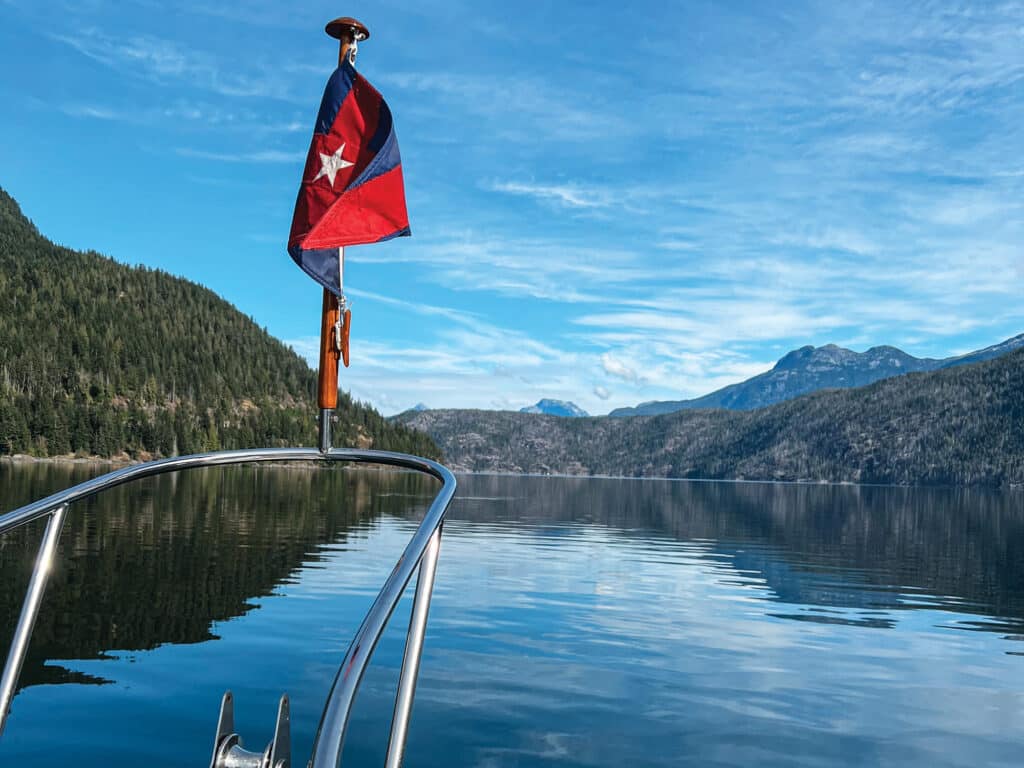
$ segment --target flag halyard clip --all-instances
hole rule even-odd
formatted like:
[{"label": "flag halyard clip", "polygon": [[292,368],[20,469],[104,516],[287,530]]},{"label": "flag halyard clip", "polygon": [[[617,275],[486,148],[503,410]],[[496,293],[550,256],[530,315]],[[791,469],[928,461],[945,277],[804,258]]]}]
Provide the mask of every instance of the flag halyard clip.
[{"label": "flag halyard clip", "polygon": [[335,350],[340,353],[342,351],[343,337],[343,331],[346,316],[350,315],[350,304],[346,296],[343,293],[338,299],[338,315],[334,325],[334,338]]},{"label": "flag halyard clip", "polygon": [[334,333],[333,331],[335,350],[340,355],[342,348],[342,329],[343,325],[340,310],[339,311],[339,316],[334,325]]},{"label": "flag halyard clip", "polygon": [[[351,313],[349,301],[344,291],[345,247],[338,247],[338,286],[339,290],[337,299],[338,311],[337,318],[334,323],[333,332],[335,352],[340,356],[345,367],[349,367],[349,344]],[[356,30],[353,29],[353,34],[357,35]]]},{"label": "flag halyard clip", "polygon": [[349,367],[349,345],[351,325],[351,312],[350,305],[346,298],[343,294],[339,299],[339,304],[338,315],[333,328],[333,332],[335,351],[341,357],[341,361],[345,368]]}]

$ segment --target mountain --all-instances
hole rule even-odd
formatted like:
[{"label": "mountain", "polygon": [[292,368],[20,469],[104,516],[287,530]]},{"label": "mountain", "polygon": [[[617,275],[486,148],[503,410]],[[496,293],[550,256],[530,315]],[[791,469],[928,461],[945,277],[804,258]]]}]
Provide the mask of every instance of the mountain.
[{"label": "mountain", "polygon": [[[316,376],[301,357],[209,289],[158,270],[128,267],[93,252],[80,252],[55,245],[40,234],[9,194],[0,191],[0,455],[20,453],[48,456],[73,454],[146,458],[224,448],[315,444]],[[341,394],[336,435],[339,444],[392,449],[439,456],[435,445],[425,436],[386,421],[379,413]]]},{"label": "mountain", "polygon": [[686,410],[658,416],[572,419],[508,412],[449,410],[401,415],[400,422],[430,434],[442,449],[449,465],[462,470],[653,477],[914,484],[1024,486],[1024,350],[1017,350],[988,361],[889,378],[864,387],[820,391],[755,410]]},{"label": "mountain", "polygon": [[551,399],[542,399],[534,405],[520,409],[520,413],[528,413],[543,414],[562,417],[587,417],[588,413],[571,402]]},{"label": "mountain", "polygon": [[1011,352],[1024,346],[1024,334],[1020,334],[995,345],[963,355],[942,360],[938,367],[945,368],[974,363],[992,359]]},{"label": "mountain", "polygon": [[428,406],[421,402],[413,406],[410,410],[414,412],[420,412],[430,410]]},{"label": "mountain", "polygon": [[609,415],[615,417],[664,414],[686,409],[719,408],[746,410],[759,408],[822,389],[859,387],[884,379],[908,373],[929,371],[991,359],[1024,346],[1024,333],[1004,342],[966,355],[944,359],[917,358],[891,346],[874,347],[861,354],[832,344],[820,347],[806,346],[788,353],[769,371],[742,382],[727,386],[697,399],[677,401],[649,401],[634,407],[614,409]]}]

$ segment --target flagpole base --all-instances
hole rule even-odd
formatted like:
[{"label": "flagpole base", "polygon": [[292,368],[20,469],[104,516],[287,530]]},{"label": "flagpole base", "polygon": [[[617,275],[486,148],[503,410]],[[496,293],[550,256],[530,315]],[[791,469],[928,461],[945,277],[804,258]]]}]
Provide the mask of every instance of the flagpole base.
[{"label": "flagpole base", "polygon": [[332,444],[332,436],[331,432],[332,428],[333,409],[327,408],[321,408],[319,412],[319,449],[321,453],[325,454],[330,451]]}]

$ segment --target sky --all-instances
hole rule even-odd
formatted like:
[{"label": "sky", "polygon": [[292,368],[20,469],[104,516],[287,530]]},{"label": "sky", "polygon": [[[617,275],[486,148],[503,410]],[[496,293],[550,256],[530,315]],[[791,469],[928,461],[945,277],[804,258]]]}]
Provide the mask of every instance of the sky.
[{"label": "sky", "polygon": [[763,371],[795,346],[835,343],[858,350],[889,343],[919,356],[947,356],[995,343],[1024,329],[1024,2],[760,2],[496,2],[379,0],[373,3],[105,0],[0,0],[0,182],[45,235],[63,244],[171,272],[210,287],[315,363],[322,292],[285,253],[298,183],[324,85],[337,61],[337,43],[322,32],[325,21],[342,14],[358,17],[371,31],[356,64],[391,105],[400,144],[413,237],[347,249],[345,288],[353,304],[352,365],[341,374],[342,387],[389,415],[413,406],[519,409],[544,397],[571,400],[595,415],[646,400],[692,398]]}]

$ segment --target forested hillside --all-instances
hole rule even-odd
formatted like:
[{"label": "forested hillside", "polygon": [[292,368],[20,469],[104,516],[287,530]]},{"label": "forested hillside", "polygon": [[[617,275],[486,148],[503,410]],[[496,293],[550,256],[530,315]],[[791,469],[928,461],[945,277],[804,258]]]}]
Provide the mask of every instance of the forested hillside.
[{"label": "forested hillside", "polygon": [[[226,448],[315,444],[315,374],[303,359],[209,289],[158,270],[128,267],[94,253],[84,253],[57,246],[40,235],[10,196],[0,188],[0,455],[23,453],[36,455],[163,456]],[[341,394],[334,444],[407,451],[437,457],[437,449],[427,436],[386,421],[378,412]]]},{"label": "forested hillside", "polygon": [[822,391],[754,411],[690,410],[652,417],[566,419],[535,414],[456,410],[408,412],[396,418],[403,423],[426,431],[438,442],[451,466],[467,470],[631,476],[998,486],[1024,485],[1024,349],[987,362],[890,378],[863,388]]}]

